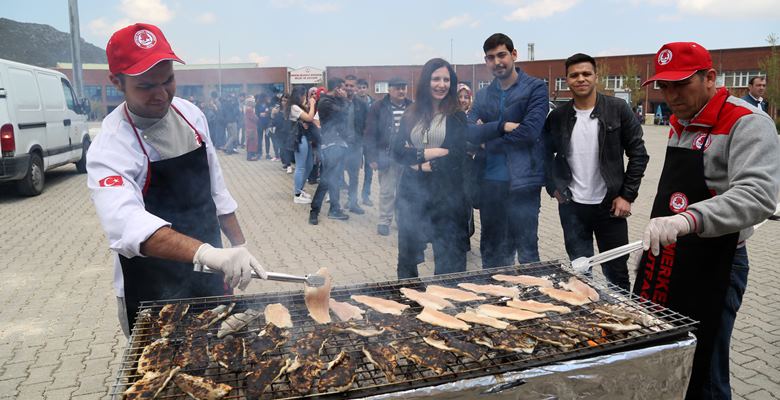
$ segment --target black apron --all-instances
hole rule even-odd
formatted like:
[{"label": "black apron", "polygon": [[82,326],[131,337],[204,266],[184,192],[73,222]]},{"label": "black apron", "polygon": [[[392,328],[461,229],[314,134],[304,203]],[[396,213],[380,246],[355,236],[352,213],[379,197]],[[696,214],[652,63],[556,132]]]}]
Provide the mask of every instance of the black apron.
[{"label": "black apron", "polygon": [[[730,279],[730,273],[739,235],[738,232],[714,238],[702,238],[694,233],[678,238],[677,243],[661,247],[658,257],[647,251],[643,253],[633,292],[644,298],[667,307],[701,322],[696,330],[697,344],[693,365],[693,370],[686,398],[701,399],[703,385],[709,380],[711,361],[715,335],[718,329]],[[670,216],[685,211],[689,205],[713,197],[705,181],[703,157],[708,135],[702,143],[701,150],[667,147],[666,157],[651,215],[651,218]]]},{"label": "black apron", "polygon": [[[147,158],[147,177],[143,192],[145,208],[148,212],[172,223],[171,229],[216,247],[222,247],[220,229],[215,204],[212,197],[206,145],[197,131],[175,107],[171,106],[190,126],[201,144],[198,149],[174,158],[154,162],[150,162],[135,126],[126,111],[127,120],[131,125]],[[227,291],[224,285],[222,274],[195,272],[193,263],[172,261],[151,257],[138,257],[128,258],[119,255],[124,281],[125,302],[129,325],[131,331],[141,301],[147,301],[224,295]]]}]

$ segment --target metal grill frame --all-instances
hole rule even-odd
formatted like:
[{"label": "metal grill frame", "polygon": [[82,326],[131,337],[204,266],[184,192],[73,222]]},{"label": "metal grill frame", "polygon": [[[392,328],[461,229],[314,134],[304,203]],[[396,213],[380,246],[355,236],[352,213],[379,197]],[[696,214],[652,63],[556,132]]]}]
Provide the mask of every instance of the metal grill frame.
[{"label": "metal grill frame", "polygon": [[[489,350],[483,361],[475,361],[456,355],[456,363],[447,367],[447,372],[439,375],[398,356],[398,366],[394,371],[398,380],[389,384],[383,374],[362,356],[360,349],[364,343],[389,343],[385,335],[366,339],[354,334],[334,334],[321,351],[321,360],[326,363],[334,358],[343,350],[353,353],[361,359],[353,388],[345,393],[317,393],[301,396],[291,393],[287,378],[281,378],[260,398],[277,399],[320,397],[355,398],[407,390],[484,376],[522,370],[552,363],[601,355],[649,345],[684,337],[695,328],[696,321],[630,293],[606,282],[598,282],[573,272],[567,263],[555,260],[529,264],[402,280],[341,286],[332,288],[331,298],[338,301],[349,301],[352,294],[361,294],[391,299],[412,306],[403,314],[412,318],[423,309],[417,303],[402,297],[398,289],[408,287],[420,290],[431,284],[453,287],[462,282],[504,284],[491,278],[494,274],[528,275],[548,278],[556,283],[574,276],[585,282],[598,291],[601,298],[596,304],[618,304],[632,310],[650,315],[659,321],[655,331],[647,327],[628,333],[612,333],[605,337],[609,342],[591,348],[584,340],[572,349],[564,350],[540,342],[532,354],[526,354]],[[236,303],[232,313],[242,312],[248,308],[262,310],[267,304],[280,303],[287,307],[293,319],[292,340],[263,358],[289,355],[295,337],[321,327],[309,317],[303,298],[303,290],[263,294],[194,298],[165,301],[143,302],[139,309],[151,308],[154,317],[164,304],[184,303],[191,305],[188,314],[196,314],[221,304]],[[157,337],[155,324],[145,325],[137,321],[124,352],[115,382],[111,388],[112,398],[122,398],[123,391],[141,376],[136,373],[137,361],[144,347]],[[252,371],[248,363],[243,373],[228,372],[221,367],[211,367],[203,372],[193,374],[231,385],[234,389],[227,398],[243,398],[244,378],[244,372]],[[565,314],[548,314],[549,319],[562,320],[593,314],[587,306],[569,306],[573,311]],[[540,293],[536,289],[513,285],[521,288],[520,299],[560,303]],[[480,304],[501,304],[507,299],[484,295],[489,298],[485,301],[455,303],[458,311]],[[157,398],[170,399],[183,399],[188,396],[177,389],[171,389],[173,382]],[[521,322],[509,322],[516,328],[543,326],[538,319]],[[218,323],[210,328],[209,344],[216,342]],[[182,328],[178,327],[170,339],[178,343],[183,337]],[[412,333],[397,340],[413,340],[423,343],[421,336]],[[259,328],[242,331],[235,336],[244,337],[256,334]],[[439,331],[452,334],[456,337],[464,333],[436,327]],[[472,324],[472,329],[483,329],[491,333],[496,329]]]}]

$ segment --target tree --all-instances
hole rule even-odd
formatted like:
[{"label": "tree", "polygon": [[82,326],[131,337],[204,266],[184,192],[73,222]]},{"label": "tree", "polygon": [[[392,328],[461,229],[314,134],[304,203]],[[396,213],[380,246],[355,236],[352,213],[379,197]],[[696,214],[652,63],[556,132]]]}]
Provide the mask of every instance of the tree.
[{"label": "tree", "polygon": [[623,68],[622,78],[623,84],[623,88],[629,92],[631,97],[631,106],[634,107],[639,103],[643,103],[646,88],[641,86],[640,72],[638,67],[633,58],[627,58],[626,63]]},{"label": "tree", "polygon": [[776,123],[780,124],[778,120],[776,111],[780,100],[780,49],[778,49],[779,39],[777,34],[772,33],[765,39],[771,45],[770,55],[759,61],[759,66],[766,74],[766,80],[767,84],[766,93],[766,98],[769,103],[770,109],[770,115],[774,118]]},{"label": "tree", "polygon": [[596,83],[597,91],[603,94],[612,94],[612,90],[607,88],[607,80],[610,73],[610,69],[606,58],[602,58],[601,60],[597,60],[597,71],[598,78]]}]

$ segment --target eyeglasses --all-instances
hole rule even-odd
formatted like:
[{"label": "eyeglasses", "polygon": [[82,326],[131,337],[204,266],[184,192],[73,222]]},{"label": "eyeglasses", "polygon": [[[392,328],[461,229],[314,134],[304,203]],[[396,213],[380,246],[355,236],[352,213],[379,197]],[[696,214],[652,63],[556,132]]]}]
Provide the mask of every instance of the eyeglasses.
[{"label": "eyeglasses", "polygon": [[510,55],[510,53],[505,51],[498,53],[494,55],[486,55],[484,58],[486,62],[493,62],[497,59],[501,59],[505,58]]}]

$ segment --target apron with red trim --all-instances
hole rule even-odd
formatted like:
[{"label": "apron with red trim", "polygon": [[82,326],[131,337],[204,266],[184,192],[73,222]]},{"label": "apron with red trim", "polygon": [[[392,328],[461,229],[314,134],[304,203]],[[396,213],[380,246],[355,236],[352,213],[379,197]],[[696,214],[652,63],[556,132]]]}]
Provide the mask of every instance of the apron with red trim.
[{"label": "apron with red trim", "polygon": [[[174,158],[151,162],[135,126],[125,107],[125,114],[134,131],[147,159],[147,176],[143,191],[145,209],[150,213],[170,222],[173,230],[216,247],[222,247],[220,231],[215,204],[211,195],[211,185],[206,145],[199,133],[174,105],[172,109],[179,114],[193,130],[200,145],[197,149]],[[226,295],[222,274],[212,274],[193,271],[193,263],[167,260],[151,257],[135,257],[129,258],[119,255],[124,279],[125,302],[129,325],[132,330],[140,302],[184,298]]]},{"label": "apron with red trim", "polygon": [[[738,241],[739,232],[712,238],[702,238],[695,234],[679,237],[677,243],[661,247],[658,257],[646,250],[642,256],[634,288],[636,294],[699,321],[696,332],[697,342],[691,379],[686,398],[700,398],[702,386],[709,378],[715,334],[719,326],[721,313],[724,307],[732,263]],[[706,184],[704,172],[703,153],[709,136],[702,141],[701,150],[667,147],[665,162],[650,218],[670,216],[683,212],[691,204],[711,198],[712,194]]]}]

